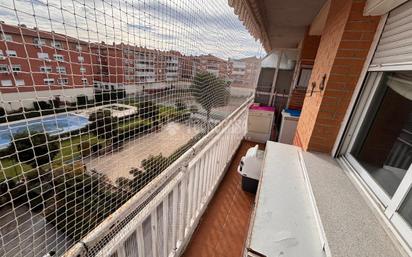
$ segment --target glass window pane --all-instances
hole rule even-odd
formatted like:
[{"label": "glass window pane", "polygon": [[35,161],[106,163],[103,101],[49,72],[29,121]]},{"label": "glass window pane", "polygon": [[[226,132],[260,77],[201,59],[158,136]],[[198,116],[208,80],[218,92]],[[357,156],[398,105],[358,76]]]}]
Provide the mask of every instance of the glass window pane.
[{"label": "glass window pane", "polygon": [[373,99],[371,106],[364,121],[353,150],[352,154],[357,160],[369,173],[389,196],[393,196],[412,161],[412,71],[407,71],[403,72],[385,72]]},{"label": "glass window pane", "polygon": [[412,226],[412,190],[410,190],[410,191],[406,197],[398,212],[405,220],[408,224]]}]

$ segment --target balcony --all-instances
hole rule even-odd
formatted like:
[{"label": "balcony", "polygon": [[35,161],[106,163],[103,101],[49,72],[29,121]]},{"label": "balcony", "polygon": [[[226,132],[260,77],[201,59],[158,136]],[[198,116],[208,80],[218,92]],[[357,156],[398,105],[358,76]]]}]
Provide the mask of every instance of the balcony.
[{"label": "balcony", "polygon": [[[84,252],[86,244],[89,253],[93,253],[97,256],[107,256],[112,255],[123,256],[137,251],[140,256],[159,256],[178,255],[182,254],[203,214],[225,174],[228,167],[234,173],[235,166],[230,164],[246,132],[246,127],[248,107],[252,99],[250,98],[185,153],[159,176],[152,181],[150,186],[146,187],[130,199],[125,205],[99,226],[68,252],[67,257]],[[109,228],[116,228],[116,234],[106,234]],[[245,195],[246,199],[251,197]],[[104,241],[108,243],[101,244]]]},{"label": "balcony", "polygon": [[[136,58],[134,70],[124,66],[120,58],[106,67],[86,61],[89,78],[95,78],[95,89],[87,87],[70,89],[26,84],[10,93],[1,88],[0,135],[0,255],[6,257],[23,256],[48,257],[55,256],[78,257],[108,256],[113,257],[206,257],[213,256],[236,257],[341,257],[387,257],[412,256],[412,196],[412,114],[410,37],[412,30],[408,25],[412,2],[383,0],[337,1],[313,0],[279,1],[232,0],[223,2],[178,1],[151,1],[131,8],[127,4],[96,6],[74,4],[59,6],[56,0],[49,5],[33,3],[40,27],[57,29],[51,32],[39,30],[37,34],[50,40],[56,37],[63,42],[75,42],[90,46],[90,53],[102,47],[106,57],[129,56],[128,48],[140,53]],[[256,143],[264,151],[258,177],[259,182],[256,194],[244,191],[238,168],[242,159]],[[251,50],[249,46],[256,46],[256,55],[263,58],[261,45],[269,55],[264,56],[257,84],[240,79],[246,64],[233,63],[233,77],[229,77],[232,57],[247,61]],[[13,40],[34,33],[23,25],[13,26],[1,23],[2,44],[8,48]],[[93,25],[99,15],[104,22],[86,33],[75,25],[78,18],[71,9],[82,7],[87,12],[86,23]],[[13,9],[4,8],[4,13],[19,20],[32,15],[21,1],[15,1]],[[18,57],[29,62],[23,74],[35,80],[41,62],[31,63],[26,51],[18,51]],[[2,86],[13,89],[14,74],[3,73]],[[190,71],[191,77],[177,81],[178,75]],[[400,7],[386,16],[381,9]],[[110,44],[94,42],[101,39],[110,40]],[[116,22],[118,13],[126,24]],[[155,73],[153,60],[158,60],[159,64]],[[235,88],[236,83],[249,88]]]}]

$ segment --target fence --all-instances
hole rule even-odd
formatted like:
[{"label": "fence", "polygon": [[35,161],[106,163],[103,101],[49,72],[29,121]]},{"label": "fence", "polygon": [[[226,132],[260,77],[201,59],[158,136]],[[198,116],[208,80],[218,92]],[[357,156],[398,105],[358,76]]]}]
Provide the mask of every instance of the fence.
[{"label": "fence", "polygon": [[0,0],[0,257],[28,256],[41,257],[47,254],[61,255],[86,251],[87,256],[98,253],[125,228],[176,178],[177,166],[202,149],[206,143],[217,135],[215,128],[223,128],[234,111],[244,105],[251,93],[248,89],[234,90],[236,83],[253,90],[262,54],[261,46],[247,31],[226,0],[90,0],[38,0],[34,1]]},{"label": "fence", "polygon": [[[244,104],[199,142],[160,176],[146,187],[146,191],[137,194],[126,204],[124,209],[120,209],[109,218],[106,223],[98,227],[71,250],[65,256],[154,256],[179,256],[190,238],[198,222],[220,181],[225,171],[247,130],[247,123],[248,107],[252,100],[250,97]],[[116,225],[121,224],[123,219],[129,221],[119,229]],[[126,216],[131,213],[137,214],[132,218]],[[108,239],[107,234],[112,234]]]}]

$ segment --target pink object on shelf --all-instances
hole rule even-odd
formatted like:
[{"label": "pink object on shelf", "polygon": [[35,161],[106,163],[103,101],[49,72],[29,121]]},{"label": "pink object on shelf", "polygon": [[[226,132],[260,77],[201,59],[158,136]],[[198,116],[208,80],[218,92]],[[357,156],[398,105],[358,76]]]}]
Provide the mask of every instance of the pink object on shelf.
[{"label": "pink object on shelf", "polygon": [[266,106],[261,106],[256,104],[252,104],[249,108],[249,109],[254,110],[270,111],[273,112],[275,111],[275,108],[274,107]]}]

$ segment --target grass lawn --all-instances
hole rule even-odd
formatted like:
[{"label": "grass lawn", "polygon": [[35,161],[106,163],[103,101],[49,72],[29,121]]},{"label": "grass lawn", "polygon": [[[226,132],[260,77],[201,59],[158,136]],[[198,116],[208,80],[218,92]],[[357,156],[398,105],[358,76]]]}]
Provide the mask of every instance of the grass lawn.
[{"label": "grass lawn", "polygon": [[61,142],[61,147],[59,152],[55,157],[52,164],[54,168],[61,166],[63,161],[64,162],[70,160],[74,158],[78,158],[81,154],[77,146],[83,142],[89,142],[91,148],[93,145],[100,144],[104,144],[104,140],[100,139],[93,135],[93,136],[87,134],[76,136],[75,136],[65,140]]},{"label": "grass lawn", "polygon": [[[80,153],[78,149],[78,145],[82,142],[89,141],[90,143],[90,147],[99,143],[104,145],[104,140],[100,139],[99,140],[96,136],[84,135],[75,136],[69,139],[63,140],[61,143],[61,147],[58,154],[55,157],[52,163],[52,168],[57,168],[61,166],[64,162],[80,156]],[[5,158],[0,160],[1,165],[0,176],[0,181],[2,181],[6,178],[14,178],[18,179],[18,178],[21,173],[29,171],[33,169],[31,165],[25,164],[21,164],[16,161],[12,158]],[[49,167],[42,167],[46,169]],[[44,165],[50,165],[49,163]]]},{"label": "grass lawn", "polygon": [[21,164],[11,158],[7,158],[5,159],[1,159],[0,161],[2,170],[0,172],[0,181],[2,181],[6,178],[18,178],[19,175],[23,172],[25,172],[30,170],[33,168],[29,165],[25,164]]}]

